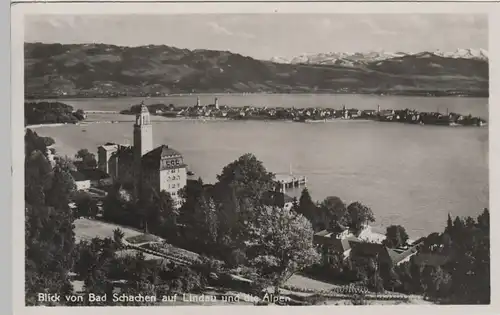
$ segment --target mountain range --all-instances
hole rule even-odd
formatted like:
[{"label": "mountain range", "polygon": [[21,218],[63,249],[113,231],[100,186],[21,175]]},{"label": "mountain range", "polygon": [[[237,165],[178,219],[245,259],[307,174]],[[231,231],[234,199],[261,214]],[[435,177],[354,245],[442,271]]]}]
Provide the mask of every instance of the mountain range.
[{"label": "mountain range", "polygon": [[58,44],[26,43],[24,51],[25,65],[25,96],[30,98],[67,97],[150,96],[183,93],[363,93],[413,95],[447,95],[488,96],[489,78],[487,53],[483,51],[460,50],[458,54],[446,54],[438,52],[425,52],[412,54],[400,53],[353,53],[321,54],[306,58],[298,57],[288,63],[283,60],[260,60],[227,51],[181,49],[169,46],[154,46],[127,47],[101,44],[76,44],[66,45]]},{"label": "mountain range", "polygon": [[[374,51],[363,53],[357,52],[353,53],[345,52],[336,52],[313,54],[304,54],[288,59],[281,57],[274,57],[270,59],[272,62],[292,64],[333,64],[347,66],[357,66],[376,61],[379,61],[394,58],[415,55],[415,53],[396,52]],[[435,51],[429,52],[437,56],[456,59],[471,59],[488,61],[488,52],[483,49],[458,49],[452,52]]]}]

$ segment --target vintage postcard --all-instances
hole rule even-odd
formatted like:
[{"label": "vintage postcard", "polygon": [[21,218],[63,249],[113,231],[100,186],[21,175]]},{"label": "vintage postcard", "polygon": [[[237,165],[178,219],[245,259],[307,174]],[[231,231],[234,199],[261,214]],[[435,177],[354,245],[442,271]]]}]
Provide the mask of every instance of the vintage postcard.
[{"label": "vintage postcard", "polygon": [[401,312],[389,305],[425,307],[427,313],[439,305],[484,305],[479,311],[492,310],[493,299],[490,265],[490,75],[491,32],[495,6],[487,4],[342,4],[245,4],[50,4],[20,4],[13,7],[13,83],[15,87],[13,107],[15,189],[15,225],[19,247],[15,296],[24,312],[53,311],[71,306],[76,311],[97,306],[143,306],[154,312],[167,312],[160,307],[203,306],[200,312],[210,312],[211,306],[228,306],[227,312],[240,312],[239,306],[267,306],[275,312],[286,311],[278,306],[322,306],[320,310],[352,312],[347,306],[387,306],[388,312]]}]

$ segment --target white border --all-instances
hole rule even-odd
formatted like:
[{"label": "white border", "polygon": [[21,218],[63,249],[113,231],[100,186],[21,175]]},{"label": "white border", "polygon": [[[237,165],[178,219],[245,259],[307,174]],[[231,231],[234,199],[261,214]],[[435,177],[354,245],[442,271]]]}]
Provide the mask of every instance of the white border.
[{"label": "white border", "polygon": [[[78,315],[89,311],[98,314],[118,312],[122,314],[135,314],[138,310],[133,307],[54,307],[24,307],[24,151],[24,121],[23,117],[24,89],[24,26],[23,19],[26,14],[168,14],[191,13],[273,13],[277,14],[298,13],[489,13],[490,94],[489,107],[490,155],[490,189],[493,193],[499,182],[499,171],[497,165],[500,150],[496,117],[500,117],[500,110],[496,94],[500,89],[498,77],[500,73],[500,63],[496,61],[500,53],[497,36],[493,30],[500,30],[500,5],[493,3],[409,3],[393,2],[377,3],[371,2],[357,3],[228,3],[70,3],[19,3],[12,6],[11,48],[12,62],[11,72],[12,92],[11,108],[13,179],[13,223],[13,290],[15,314],[66,314],[70,312]],[[391,313],[408,315],[413,314],[431,313],[452,314],[471,312],[475,314],[493,314],[495,310],[499,310],[500,302],[496,299],[498,291],[496,286],[498,246],[493,240],[499,236],[500,231],[492,228],[491,235],[491,266],[492,304],[488,306],[376,306],[364,307],[344,306],[286,307],[260,307],[258,313],[265,314],[284,313],[288,314],[345,312],[351,314],[372,314],[380,312],[386,315]],[[181,306],[179,307],[141,307],[139,311],[157,314],[179,314],[198,313],[219,315],[222,311],[252,314],[256,310],[251,306]],[[493,223],[497,217],[496,212],[499,207],[499,198],[490,192],[490,212]]]}]

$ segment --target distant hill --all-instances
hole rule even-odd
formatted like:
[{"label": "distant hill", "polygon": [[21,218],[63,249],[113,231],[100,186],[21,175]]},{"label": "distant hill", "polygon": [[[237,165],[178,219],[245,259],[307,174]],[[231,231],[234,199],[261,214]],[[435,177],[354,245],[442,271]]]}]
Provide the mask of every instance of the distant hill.
[{"label": "distant hill", "polygon": [[150,96],[181,93],[260,93],[366,93],[416,95],[465,95],[488,96],[488,60],[476,58],[453,58],[426,52],[412,55],[399,54],[389,57],[362,63],[342,64],[293,64],[259,60],[226,51],[190,50],[166,46],[123,47],[103,44],[75,44],[71,45],[27,43],[25,47],[25,93],[27,97],[55,97]]}]

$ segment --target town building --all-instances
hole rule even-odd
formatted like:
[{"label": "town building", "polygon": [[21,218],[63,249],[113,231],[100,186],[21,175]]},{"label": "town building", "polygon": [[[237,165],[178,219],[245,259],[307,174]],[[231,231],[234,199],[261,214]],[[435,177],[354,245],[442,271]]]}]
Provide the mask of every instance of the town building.
[{"label": "town building", "polygon": [[345,258],[350,258],[354,260],[358,258],[373,258],[377,260],[380,265],[385,265],[391,267],[407,261],[418,252],[420,242],[414,242],[395,248],[389,248],[383,244],[384,235],[372,231],[371,226],[365,226],[359,234],[355,235],[346,229],[338,233],[326,230],[321,231],[314,234],[313,241],[320,250],[322,255],[324,264],[328,264],[334,262],[337,255],[341,254]]},{"label": "town building", "polygon": [[168,146],[163,144],[153,149],[153,129],[148,108],[142,103],[139,113],[136,116],[133,132],[133,146],[122,145],[113,143],[108,143],[98,148],[98,168],[109,174],[113,180],[133,187],[134,191],[134,197],[138,199],[142,191],[148,190],[152,190],[154,194],[158,194],[162,191],[168,192],[171,196],[174,202],[175,207],[179,208],[183,201],[178,191],[185,187],[187,182],[187,171],[181,154]]},{"label": "town building", "polygon": [[87,190],[91,187],[91,183],[90,179],[86,178],[84,175],[77,171],[74,171],[70,173],[73,178],[75,183],[75,186],[76,190]]}]

